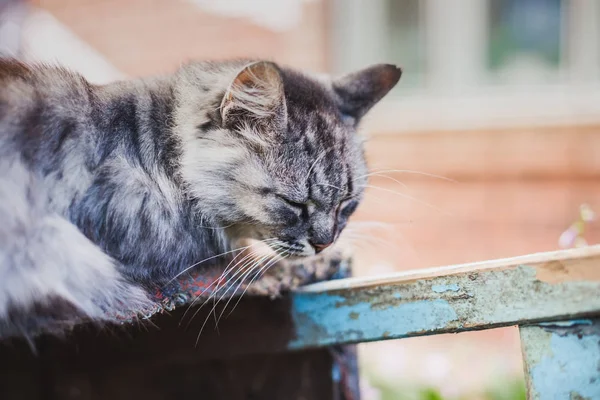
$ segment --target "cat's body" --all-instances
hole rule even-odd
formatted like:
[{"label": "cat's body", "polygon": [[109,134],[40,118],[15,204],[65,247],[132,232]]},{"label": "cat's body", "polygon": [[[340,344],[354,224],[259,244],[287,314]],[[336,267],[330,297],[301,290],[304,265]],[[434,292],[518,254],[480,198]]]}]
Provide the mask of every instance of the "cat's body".
[{"label": "cat's body", "polygon": [[335,82],[316,80],[271,63],[240,61],[190,64],[171,76],[94,86],[77,74],[58,68],[25,65],[11,60],[0,60],[0,293],[0,326],[15,316],[58,300],[90,318],[102,318],[107,309],[124,305],[142,309],[148,300],[142,287],[170,280],[192,265],[206,259],[223,262],[214,256],[227,252],[246,239],[262,240],[275,250],[297,257],[311,256],[335,241],[360,198],[366,172],[361,144],[353,129],[363,114],[395,85],[400,75],[396,67],[380,66]]}]

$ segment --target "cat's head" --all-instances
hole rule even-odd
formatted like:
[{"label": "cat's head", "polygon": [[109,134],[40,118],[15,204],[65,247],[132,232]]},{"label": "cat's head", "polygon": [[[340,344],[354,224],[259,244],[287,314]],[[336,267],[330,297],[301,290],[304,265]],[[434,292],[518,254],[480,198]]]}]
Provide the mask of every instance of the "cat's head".
[{"label": "cat's head", "polygon": [[205,218],[222,227],[227,227],[227,233],[233,239],[262,239],[273,248],[294,256],[310,256],[323,250],[335,242],[361,200],[366,182],[367,171],[361,138],[356,132],[357,125],[366,112],[395,86],[401,75],[401,69],[391,65],[377,65],[337,79],[311,77],[266,61],[221,66],[214,64],[190,65],[184,72],[178,95],[180,105],[176,117],[176,126],[184,136],[181,174]]}]

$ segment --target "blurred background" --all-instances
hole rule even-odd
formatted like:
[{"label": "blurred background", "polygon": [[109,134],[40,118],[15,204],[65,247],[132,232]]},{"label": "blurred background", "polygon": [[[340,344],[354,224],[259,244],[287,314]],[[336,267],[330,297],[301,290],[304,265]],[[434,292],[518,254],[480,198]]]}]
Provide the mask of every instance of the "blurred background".
[{"label": "blurred background", "polygon": [[[352,235],[357,255],[356,275],[367,275],[482,260],[559,249],[559,236],[578,218],[582,203],[600,211],[600,2],[591,0],[66,0],[0,0],[0,51],[23,59],[58,62],[78,71],[95,83],[172,72],[183,62],[193,59],[221,59],[244,56],[271,59],[297,68],[339,74],[377,62],[397,63],[405,69],[401,83],[365,120],[362,132],[369,137],[367,154],[373,174],[365,203],[354,218],[357,229]],[[516,328],[360,345],[364,399],[524,399],[520,347]],[[588,244],[600,241],[600,225],[591,222],[585,234]]]}]

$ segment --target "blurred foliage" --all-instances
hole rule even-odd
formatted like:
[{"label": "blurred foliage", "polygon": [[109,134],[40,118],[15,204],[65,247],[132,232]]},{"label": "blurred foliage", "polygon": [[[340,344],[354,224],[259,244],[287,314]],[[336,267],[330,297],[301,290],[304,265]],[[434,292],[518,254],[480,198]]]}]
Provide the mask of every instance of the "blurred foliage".
[{"label": "blurred foliage", "polygon": [[519,380],[519,381],[508,382],[488,390],[485,397],[490,400],[526,400],[526,390],[525,383]]},{"label": "blurred foliage", "polygon": [[469,395],[465,395],[458,397],[444,397],[436,388],[420,387],[411,387],[407,386],[390,384],[386,382],[378,381],[370,381],[371,387],[377,391],[379,400],[526,400],[526,390],[524,382],[520,380],[512,381],[500,381],[489,388],[485,389],[480,393]]}]

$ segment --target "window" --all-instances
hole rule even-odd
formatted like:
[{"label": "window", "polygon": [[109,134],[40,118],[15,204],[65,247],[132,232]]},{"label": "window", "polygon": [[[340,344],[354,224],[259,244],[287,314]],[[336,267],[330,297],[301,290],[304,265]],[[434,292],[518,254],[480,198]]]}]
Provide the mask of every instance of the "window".
[{"label": "window", "polygon": [[333,0],[334,8],[333,35],[332,48],[334,72],[340,73],[347,72],[364,67],[370,64],[382,62],[395,63],[402,66],[404,70],[403,85],[414,87],[423,85],[426,65],[426,48],[424,44],[425,35],[423,22],[424,12],[421,0]]},{"label": "window", "polygon": [[563,7],[561,0],[490,0],[488,10],[488,31],[487,66],[495,78],[506,83],[524,81],[528,83],[535,82],[552,82],[561,68],[561,59],[566,53],[561,37],[567,30]]},{"label": "window", "polygon": [[600,1],[552,0],[333,0],[332,47],[334,72],[345,72],[377,62],[394,62],[404,67],[404,73],[401,82],[379,109],[385,111],[379,120],[389,119],[391,126],[398,126],[398,118],[415,122],[407,125],[435,128],[452,120],[451,127],[503,124],[583,122],[600,121]]}]

